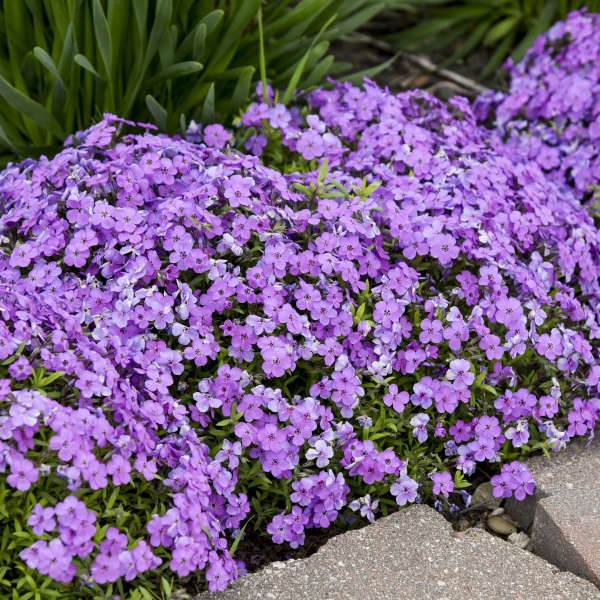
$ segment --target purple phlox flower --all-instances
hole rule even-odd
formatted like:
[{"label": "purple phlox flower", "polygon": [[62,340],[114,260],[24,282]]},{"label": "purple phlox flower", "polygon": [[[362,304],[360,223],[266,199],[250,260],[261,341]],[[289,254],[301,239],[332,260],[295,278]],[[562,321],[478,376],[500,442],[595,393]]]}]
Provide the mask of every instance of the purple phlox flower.
[{"label": "purple phlox flower", "polygon": [[39,473],[39,469],[35,467],[34,463],[16,452],[10,457],[9,466],[10,464],[10,473],[6,478],[7,483],[20,491],[27,491],[38,479]]},{"label": "purple phlox flower", "polygon": [[418,441],[422,443],[427,440],[428,435],[426,428],[428,421],[429,423],[430,418],[427,414],[423,413],[419,413],[411,418],[410,423],[413,427],[413,437],[417,437]]},{"label": "purple phlox flower", "polygon": [[395,411],[399,413],[403,412],[406,405],[409,401],[409,396],[408,392],[404,391],[399,392],[397,384],[391,384],[388,389],[388,393],[383,396],[383,401],[386,406],[391,406]]},{"label": "purple phlox flower", "polygon": [[222,445],[222,449],[216,454],[215,459],[218,462],[228,461],[228,467],[231,469],[236,468],[239,464],[239,457],[242,453],[242,446],[241,442],[237,441],[233,443],[226,439],[224,439]]},{"label": "purple phlox flower", "polygon": [[510,427],[505,431],[505,435],[507,439],[511,440],[513,447],[518,448],[526,444],[529,439],[528,423],[525,419],[520,419],[515,427]]},{"label": "purple phlox flower", "polygon": [[390,489],[390,493],[395,496],[397,504],[400,506],[404,506],[408,502],[413,502],[416,500],[417,496],[418,483],[406,475],[402,475],[396,482],[391,485]]},{"label": "purple phlox flower", "polygon": [[308,506],[312,499],[311,489],[314,487],[314,481],[309,477],[305,477],[299,481],[293,482],[292,487],[295,491],[290,496],[291,501],[302,506]]},{"label": "purple phlox flower", "polygon": [[123,485],[129,483],[130,479],[131,465],[128,460],[116,453],[111,459],[107,466],[107,473],[111,475],[113,480],[114,485]]},{"label": "purple phlox flower", "polygon": [[27,522],[32,528],[33,533],[36,535],[41,535],[45,532],[51,532],[56,526],[56,521],[54,517],[54,509],[50,507],[43,508],[38,502],[33,508]]},{"label": "purple phlox flower", "polygon": [[501,433],[501,428],[499,422],[497,418],[493,416],[484,415],[479,417],[475,426],[475,434],[478,436],[487,437],[491,439],[498,437]]},{"label": "purple phlox flower", "polygon": [[437,495],[441,493],[443,495],[448,498],[450,492],[452,492],[454,488],[454,482],[450,473],[448,472],[436,472],[430,475],[430,477],[433,481],[433,494]]},{"label": "purple phlox flower", "polygon": [[307,460],[315,460],[318,467],[322,468],[328,465],[330,459],[333,455],[333,450],[327,442],[319,438],[315,443],[313,448],[309,448],[306,453]]},{"label": "purple phlox flower", "polygon": [[554,361],[563,354],[563,341],[562,337],[557,329],[553,328],[550,334],[543,333],[545,334],[540,335],[535,345],[535,349],[549,360]]},{"label": "purple phlox flower", "polygon": [[446,234],[442,234],[441,233],[433,236],[429,241],[430,247],[429,251],[432,257],[437,258],[442,265],[447,265],[457,258],[459,253],[459,249],[453,236]]},{"label": "purple phlox flower", "polygon": [[512,492],[511,479],[507,474],[503,473],[498,475],[494,475],[490,480],[493,487],[492,492],[494,497],[499,498],[507,498],[512,496]]},{"label": "purple phlox flower", "polygon": [[494,439],[486,436],[482,436],[477,438],[468,444],[470,450],[475,461],[493,460],[496,455]]},{"label": "purple phlox flower", "polygon": [[371,500],[370,493],[364,496],[349,503],[349,508],[354,511],[360,510],[361,516],[366,518],[369,522],[373,523],[375,519],[374,513],[377,509],[379,504],[379,499]]},{"label": "purple phlox flower", "polygon": [[437,344],[443,340],[442,328],[443,328],[442,322],[438,319],[423,319],[420,326],[421,328],[421,332],[419,336],[420,343],[430,343]]},{"label": "purple phlox flower", "polygon": [[449,380],[453,382],[455,389],[460,390],[468,388],[474,382],[474,375],[470,370],[471,366],[468,361],[461,359],[456,359],[451,362],[446,375]]},{"label": "purple phlox flower", "polygon": [[22,381],[26,379],[30,376],[32,372],[32,368],[27,358],[21,355],[19,358],[8,367],[8,371],[11,376],[18,381]]},{"label": "purple phlox flower", "polygon": [[432,381],[428,376],[413,385],[413,393],[410,398],[413,405],[421,407],[425,409],[430,407],[432,405],[434,394],[432,387]]}]

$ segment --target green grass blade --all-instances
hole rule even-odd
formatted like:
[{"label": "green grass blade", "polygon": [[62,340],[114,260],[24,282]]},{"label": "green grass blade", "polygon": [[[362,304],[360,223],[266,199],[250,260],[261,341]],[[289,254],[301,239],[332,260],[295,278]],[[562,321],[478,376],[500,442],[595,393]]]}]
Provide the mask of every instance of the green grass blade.
[{"label": "green grass blade", "polygon": [[307,89],[318,84],[324,80],[335,60],[334,55],[329,55],[316,64],[308,76],[303,79],[303,84]]},{"label": "green grass blade", "polygon": [[347,19],[335,24],[335,29],[324,35],[325,39],[338,38],[355,30],[381,12],[385,7],[385,2],[375,2],[377,3],[372,3]]},{"label": "green grass blade", "polygon": [[213,81],[210,85],[206,94],[202,108],[201,117],[201,122],[205,124],[209,123],[214,122],[215,118],[215,85]]},{"label": "green grass blade", "polygon": [[161,39],[159,46],[159,54],[160,64],[163,69],[166,69],[175,63],[175,54],[178,36],[178,30],[176,25],[172,25],[165,32]]},{"label": "green grass blade", "polygon": [[271,39],[274,36],[297,26],[300,24],[312,21],[316,17],[334,3],[330,0],[303,0],[277,20],[271,20],[268,15],[265,15],[265,21],[264,34],[267,39]]},{"label": "green grass blade", "polygon": [[246,522],[242,528],[241,528],[231,546],[229,550],[230,555],[233,556],[236,551],[239,544],[243,536],[245,530],[248,524],[249,524],[253,517],[250,517]]},{"label": "green grass blade", "polygon": [[481,79],[484,79],[489,76],[498,69],[508,55],[509,51],[513,44],[516,36],[515,30],[513,30],[498,46],[490,58],[488,63],[481,73]]},{"label": "green grass blade", "polygon": [[245,0],[237,11],[231,13],[233,16],[228,28],[223,34],[219,43],[213,54],[210,64],[210,72],[213,73],[213,66],[218,65],[222,60],[230,51],[234,45],[240,43],[241,33],[255,16],[260,5],[260,0]]},{"label": "green grass blade", "polygon": [[11,106],[40,127],[61,139],[65,137],[64,132],[56,119],[40,104],[34,101],[8,83],[4,78],[0,77],[0,96]]},{"label": "green grass blade", "polygon": [[58,34],[57,38],[64,39],[66,35],[68,26],[71,22],[71,17],[67,3],[63,2],[47,2],[44,6],[51,28]]},{"label": "green grass blade", "polygon": [[285,104],[289,103],[295,89],[299,82],[311,51],[318,41],[321,35],[335,19],[335,15],[333,15],[323,26],[313,41],[307,52],[303,56],[299,62],[286,88],[282,101]]},{"label": "green grass blade", "polygon": [[259,43],[259,62],[260,76],[262,84],[262,91],[263,101],[267,102],[268,98],[267,93],[267,86],[266,63],[264,47],[264,35],[263,28],[262,9],[259,5],[258,14],[258,21]]},{"label": "green grass blade", "polygon": [[382,63],[368,69],[340,78],[343,81],[347,81],[356,85],[360,85],[365,77],[370,78],[374,77],[394,63],[400,55],[400,52]]},{"label": "green grass blade", "polygon": [[215,29],[221,22],[224,15],[224,11],[220,9],[214,10],[206,15],[200,22],[206,25],[208,34],[212,33]]},{"label": "green grass blade", "polygon": [[73,32],[73,25],[71,22],[67,29],[63,45],[57,67],[60,75],[64,82],[70,80],[70,76],[72,69],[74,57],[76,50]]},{"label": "green grass blade", "polygon": [[189,75],[200,72],[204,67],[201,63],[194,61],[185,61],[180,63],[174,64],[166,68],[157,75],[148,81],[148,85],[153,85],[167,79],[171,79]]},{"label": "green grass blade", "polygon": [[33,48],[33,53],[35,57],[52,75],[60,84],[61,87],[64,93],[66,90],[64,83],[56,65],[50,56],[45,50],[37,46]]},{"label": "green grass blade", "polygon": [[243,71],[239,77],[232,95],[231,104],[231,112],[235,112],[247,102],[249,96],[250,86],[255,69],[254,67],[248,66],[243,69]]},{"label": "green grass blade", "polygon": [[134,21],[140,41],[145,46],[146,40],[147,22],[149,11],[148,4],[148,0],[133,0],[132,3],[134,17]]},{"label": "green grass blade", "polygon": [[99,0],[93,0],[93,16],[94,30],[96,41],[103,63],[106,80],[110,83],[112,70],[112,43],[109,25]]},{"label": "green grass blade", "polygon": [[557,15],[558,7],[558,0],[547,0],[547,1],[538,18],[526,35],[513,51],[511,55],[514,61],[517,62],[521,60],[536,38],[550,27]]},{"label": "green grass blade", "polygon": [[[111,41],[112,57],[119,57],[120,61],[125,58],[122,51],[124,42],[126,43],[131,34],[129,30],[129,25],[131,17],[129,8],[131,3],[120,0],[108,0],[107,13],[107,22]],[[113,59],[113,78],[116,71],[117,61]],[[123,25],[128,23],[128,28]]]},{"label": "green grass blade", "polygon": [[444,68],[453,64],[472,51],[482,40],[494,20],[490,19],[486,19],[477,25],[475,28],[466,39],[451,56],[440,64],[440,68]]},{"label": "green grass blade", "polygon": [[80,54],[76,54],[74,57],[74,62],[90,73],[96,77],[100,82],[105,83],[104,79],[100,75],[94,67],[90,62],[84,55]]},{"label": "green grass blade", "polygon": [[519,17],[508,17],[495,24],[487,33],[482,43],[487,46],[494,44],[504,38],[519,25],[520,21]]},{"label": "green grass blade", "polygon": [[196,29],[193,39],[192,54],[194,60],[201,61],[204,57],[206,38],[208,34],[208,29],[205,23],[200,23]]},{"label": "green grass blade", "polygon": [[158,0],[155,17],[149,38],[144,58],[144,70],[147,68],[150,62],[158,50],[162,38],[167,28],[166,27],[172,16],[172,0]]},{"label": "green grass blade", "polygon": [[131,78],[131,84],[127,87],[122,114],[126,119],[131,111],[142,85],[148,66],[158,50],[162,36],[164,35],[172,14],[172,4],[171,0],[157,0],[156,12],[148,42],[143,55],[143,59],[140,63],[136,73]]},{"label": "green grass blade", "polygon": [[164,107],[160,105],[152,95],[148,94],[146,97],[146,104],[150,112],[154,118],[156,122],[162,131],[167,131],[167,112]]},{"label": "green grass blade", "polygon": [[53,88],[51,102],[51,113],[55,115],[59,114],[64,107],[66,99],[66,88],[63,81],[53,60],[47,53],[46,51],[39,47],[35,47],[33,51],[34,55],[53,77]]},{"label": "green grass blade", "polygon": [[[324,56],[329,48],[329,42],[324,40],[320,42],[313,47],[309,49],[307,59],[304,68],[305,72],[311,71],[319,60]],[[297,65],[292,65],[289,69],[283,72],[281,75],[281,80],[289,80],[293,73]],[[303,79],[300,80],[304,83]]]}]

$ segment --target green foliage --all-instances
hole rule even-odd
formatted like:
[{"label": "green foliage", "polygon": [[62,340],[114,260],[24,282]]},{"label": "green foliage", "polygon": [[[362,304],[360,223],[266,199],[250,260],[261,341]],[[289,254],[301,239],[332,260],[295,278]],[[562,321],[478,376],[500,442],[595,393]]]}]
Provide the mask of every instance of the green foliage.
[{"label": "green foliage", "polygon": [[[592,12],[600,12],[600,0],[424,0],[421,4],[421,18],[418,23],[400,32],[390,35],[388,40],[401,51],[420,52],[444,51],[460,40],[460,44],[444,63],[447,67],[481,46],[490,48],[491,54],[488,62],[481,74],[482,79],[492,76],[510,54],[515,61],[520,60],[536,38],[558,20],[563,20],[569,12],[586,6]],[[389,7],[405,11],[405,2],[389,1]]]},{"label": "green foliage", "polygon": [[0,0],[0,145],[5,151],[2,162],[16,156],[33,156],[55,152],[67,135],[87,127],[105,112],[118,113],[122,118],[155,122],[163,130],[173,134],[191,119],[198,121],[226,120],[246,103],[253,84],[261,77],[291,92],[318,83],[329,73],[341,74],[348,65],[336,64],[327,53],[331,41],[363,25],[386,5],[368,0],[278,0],[264,3],[259,27],[260,0],[42,0]]},{"label": "green foliage", "polygon": [[[19,600],[80,600],[84,598],[102,600],[113,597],[118,593],[123,600],[138,600],[142,599],[165,600],[170,597],[174,579],[166,567],[168,563],[167,554],[159,549],[155,551],[164,561],[161,569],[145,576],[139,576],[134,585],[124,586],[121,581],[103,588],[77,576],[70,584],[60,583],[29,568],[18,554],[39,539],[50,541],[56,534],[34,535],[27,521],[34,505],[53,506],[71,493],[84,501],[97,513],[98,519],[94,543],[100,543],[110,525],[116,525],[126,531],[130,542],[128,547],[133,548],[139,539],[145,537],[145,524],[154,513],[163,514],[167,509],[165,498],[166,488],[158,481],[148,482],[138,476],[129,485],[117,487],[109,484],[106,488],[95,491],[83,486],[73,493],[68,490],[66,478],[54,475],[41,477],[27,492],[21,492],[7,484],[5,476],[0,477],[0,598]],[[72,403],[67,393],[69,379],[61,372],[47,373],[44,368],[38,368],[24,381],[11,380],[11,390],[28,389],[36,390],[50,398],[59,398],[64,405]],[[38,465],[44,464],[56,473],[56,466],[61,464],[54,453],[48,450],[47,443],[53,431],[43,425],[36,435],[35,447],[28,452],[28,457]],[[10,378],[6,368],[22,354],[24,343],[15,354],[0,363],[0,378]],[[78,562],[85,569],[91,561],[89,557]]]}]

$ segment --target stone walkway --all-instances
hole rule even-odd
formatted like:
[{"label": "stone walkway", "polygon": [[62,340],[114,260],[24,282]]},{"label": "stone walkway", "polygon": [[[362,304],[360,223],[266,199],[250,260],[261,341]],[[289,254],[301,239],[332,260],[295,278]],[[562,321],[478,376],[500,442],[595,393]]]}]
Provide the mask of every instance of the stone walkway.
[{"label": "stone walkway", "polygon": [[564,452],[552,453],[550,462],[544,455],[528,461],[528,465],[537,483],[537,489],[534,496],[521,503],[510,499],[503,508],[522,528],[530,528],[533,552],[563,569],[577,574],[600,586],[600,437],[596,437],[586,449],[587,440],[576,441]]},{"label": "stone walkway", "polygon": [[473,528],[456,533],[447,521],[433,509],[424,505],[415,505],[358,530],[348,532],[331,539],[313,555],[305,559],[273,563],[259,572],[240,578],[226,592],[200,594],[196,600],[526,600],[600,600],[600,473],[600,441],[595,441],[589,448],[578,442],[565,452],[553,455],[550,464],[544,456],[533,459],[528,463],[540,490],[526,503],[508,502],[504,508],[517,522],[531,534],[533,554],[481,529]]}]

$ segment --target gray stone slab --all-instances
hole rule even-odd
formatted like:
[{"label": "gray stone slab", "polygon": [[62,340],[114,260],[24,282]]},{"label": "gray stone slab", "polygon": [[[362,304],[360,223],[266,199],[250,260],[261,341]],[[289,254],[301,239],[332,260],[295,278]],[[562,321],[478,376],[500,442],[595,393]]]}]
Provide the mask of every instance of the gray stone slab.
[{"label": "gray stone slab", "polygon": [[518,502],[512,499],[505,503],[504,510],[524,528],[531,528],[531,542],[533,552],[561,568],[572,572],[600,585],[600,434],[588,445],[588,438],[575,441],[564,451],[551,454],[550,460],[543,456],[533,458],[527,463],[538,486],[536,493],[524,502]]},{"label": "gray stone slab", "polygon": [[[589,482],[597,481],[600,477],[600,430],[590,445],[586,448],[587,438],[573,441],[566,450],[557,453],[551,452],[548,460],[543,454],[526,462],[537,484],[536,493],[523,501],[508,499],[504,505],[505,512],[515,519],[521,528],[528,529],[532,525],[537,504],[543,498],[555,495],[559,496],[578,486],[587,486]],[[597,490],[590,488],[590,494],[598,499]]]},{"label": "gray stone slab", "polygon": [[[590,481],[585,487],[570,489],[540,500],[536,509],[531,535],[531,542],[535,553],[556,565],[587,579],[600,586],[600,487]],[[590,487],[597,489],[594,497],[590,492]]]},{"label": "gray stone slab", "polygon": [[198,600],[493,600],[600,600],[600,589],[570,573],[563,572],[544,560],[480,529],[472,529],[459,533],[453,531],[449,523],[433,509],[424,505],[414,505],[361,529],[345,533],[331,539],[313,555],[305,559],[274,563],[259,572],[240,578],[225,592],[207,592],[197,596]]}]

